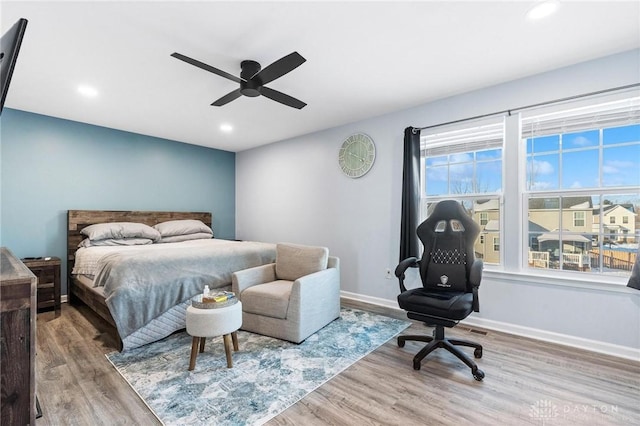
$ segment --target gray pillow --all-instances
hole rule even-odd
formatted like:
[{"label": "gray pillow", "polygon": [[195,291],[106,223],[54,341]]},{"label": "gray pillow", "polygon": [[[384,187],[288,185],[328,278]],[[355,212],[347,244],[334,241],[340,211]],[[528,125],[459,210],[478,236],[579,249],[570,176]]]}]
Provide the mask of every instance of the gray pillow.
[{"label": "gray pillow", "polygon": [[213,238],[213,235],[209,233],[204,233],[200,232],[200,233],[189,234],[183,235],[179,235],[163,237],[158,243],[169,243],[186,241],[190,240],[205,239],[209,239]]},{"label": "gray pillow", "polygon": [[278,279],[293,281],[301,277],[326,269],[328,261],[329,248],[323,247],[308,246],[283,243],[276,244],[276,275]]},{"label": "gray pillow", "polygon": [[89,238],[85,238],[77,247],[107,246],[125,246],[142,245],[146,245],[154,243],[154,240],[146,238],[135,238],[113,239],[91,240]]},{"label": "gray pillow", "polygon": [[160,233],[152,227],[141,223],[125,222],[114,222],[110,223],[101,223],[88,226],[81,230],[81,233],[93,241],[98,240],[136,238],[144,238],[156,241],[160,239]]},{"label": "gray pillow", "polygon": [[202,233],[207,233],[213,235],[212,229],[199,220],[193,220],[187,219],[185,220],[173,220],[164,222],[154,225],[154,229],[158,231],[163,238],[172,236],[193,234]]}]

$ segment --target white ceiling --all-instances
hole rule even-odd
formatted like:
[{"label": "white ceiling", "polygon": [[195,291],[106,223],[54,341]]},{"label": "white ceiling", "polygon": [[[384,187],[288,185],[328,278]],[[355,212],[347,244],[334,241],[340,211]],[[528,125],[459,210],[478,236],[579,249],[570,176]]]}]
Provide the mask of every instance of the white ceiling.
[{"label": "white ceiling", "polygon": [[[154,2],[12,2],[2,1],[0,7],[3,34],[20,17],[30,20],[5,106],[27,111],[236,152],[277,141],[419,105],[434,100],[618,52],[640,47],[640,1],[563,1],[556,14],[540,22],[530,22],[524,15],[536,2],[525,1],[303,2],[237,2],[200,1]],[[290,108],[263,97],[238,99],[222,107],[209,106],[214,100],[237,88],[237,84],[168,56],[175,51],[239,76],[241,60],[253,59],[265,66],[296,50],[308,60],[301,67],[266,85],[308,103],[303,110]],[[97,88],[99,95],[91,99],[81,97],[76,90],[81,83]],[[235,130],[227,135],[218,130],[221,123],[233,124]]]}]

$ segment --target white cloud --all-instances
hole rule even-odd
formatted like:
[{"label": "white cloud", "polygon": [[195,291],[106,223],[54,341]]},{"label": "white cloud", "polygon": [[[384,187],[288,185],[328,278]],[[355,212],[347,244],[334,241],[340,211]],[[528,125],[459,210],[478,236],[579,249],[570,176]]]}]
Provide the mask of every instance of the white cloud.
[{"label": "white cloud", "polygon": [[552,164],[546,161],[533,160],[528,162],[528,171],[535,176],[542,175],[549,175],[554,173],[554,168]]},{"label": "white cloud", "polygon": [[569,187],[575,189],[579,188],[581,188],[583,187],[580,181],[574,181],[572,185]]},{"label": "white cloud", "polygon": [[571,142],[574,146],[580,146],[580,147],[596,145],[596,143],[583,136],[579,136],[572,139]]},{"label": "white cloud", "polygon": [[609,160],[604,163],[602,169],[604,174],[614,174],[623,173],[626,169],[630,169],[636,167],[636,163],[632,161],[618,160]]}]

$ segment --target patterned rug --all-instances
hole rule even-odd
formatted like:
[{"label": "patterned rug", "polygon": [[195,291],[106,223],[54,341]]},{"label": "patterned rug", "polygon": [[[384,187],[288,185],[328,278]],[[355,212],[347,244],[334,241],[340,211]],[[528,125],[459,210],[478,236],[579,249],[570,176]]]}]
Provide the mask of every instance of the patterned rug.
[{"label": "patterned rug", "polygon": [[409,326],[408,322],[358,310],[342,308],[340,317],[298,345],[272,338],[242,331],[238,331],[239,351],[233,353],[233,368],[227,369],[222,337],[207,340],[205,352],[198,355],[195,369],[189,373],[188,368],[192,338],[183,331],[160,341],[122,353],[115,352],[106,355],[119,372],[164,424],[225,425],[257,425],[262,424],[283,411]]}]

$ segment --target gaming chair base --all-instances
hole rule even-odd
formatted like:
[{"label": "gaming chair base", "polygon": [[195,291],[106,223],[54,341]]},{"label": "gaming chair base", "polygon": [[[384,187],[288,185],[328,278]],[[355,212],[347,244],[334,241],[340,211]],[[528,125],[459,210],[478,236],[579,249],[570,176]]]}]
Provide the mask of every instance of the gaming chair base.
[{"label": "gaming chair base", "polygon": [[444,348],[453,354],[469,367],[475,380],[481,381],[484,377],[484,372],[477,367],[476,363],[472,360],[456,346],[465,346],[474,348],[474,358],[482,358],[482,346],[476,343],[464,340],[454,339],[447,339],[444,335],[444,326],[440,325],[436,325],[434,330],[433,337],[424,335],[403,335],[398,337],[397,342],[399,347],[404,347],[406,341],[418,341],[429,343],[419,351],[413,358],[413,366],[414,370],[420,370],[422,360],[430,353],[438,348]]}]

